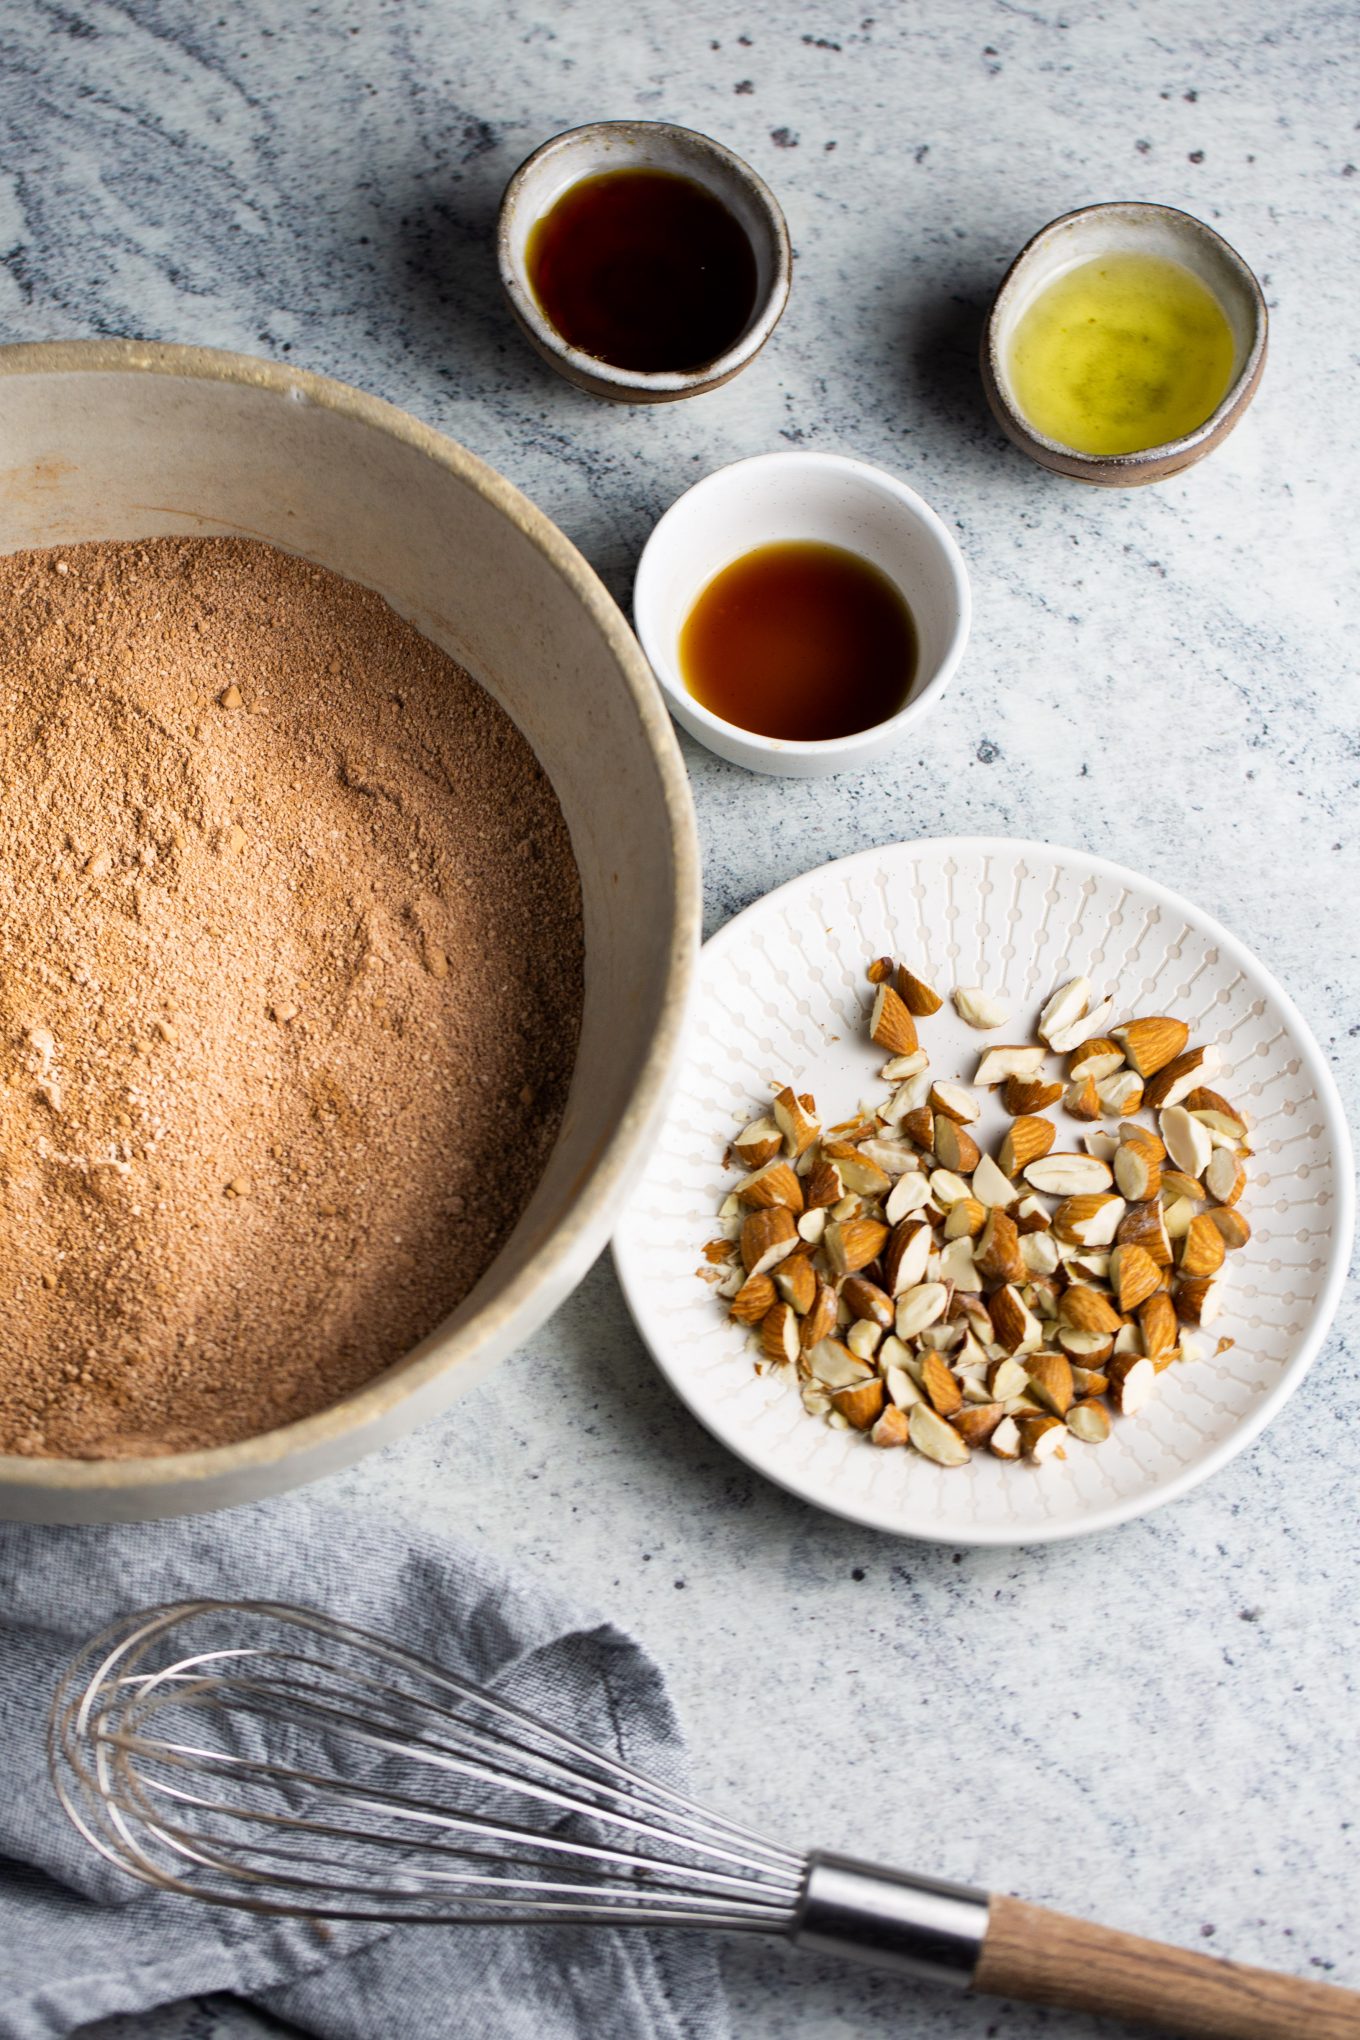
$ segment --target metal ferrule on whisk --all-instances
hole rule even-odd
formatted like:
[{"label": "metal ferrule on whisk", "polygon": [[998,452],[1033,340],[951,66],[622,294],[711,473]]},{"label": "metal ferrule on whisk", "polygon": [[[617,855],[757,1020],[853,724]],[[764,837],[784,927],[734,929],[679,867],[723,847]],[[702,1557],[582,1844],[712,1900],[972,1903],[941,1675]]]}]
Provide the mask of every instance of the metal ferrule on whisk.
[{"label": "metal ferrule on whisk", "polygon": [[791,1931],[792,1941],[804,1948],[920,1979],[968,1989],[974,1979],[987,1928],[989,1899],[982,1890],[879,1867],[837,1854],[815,1852],[810,1856]]}]

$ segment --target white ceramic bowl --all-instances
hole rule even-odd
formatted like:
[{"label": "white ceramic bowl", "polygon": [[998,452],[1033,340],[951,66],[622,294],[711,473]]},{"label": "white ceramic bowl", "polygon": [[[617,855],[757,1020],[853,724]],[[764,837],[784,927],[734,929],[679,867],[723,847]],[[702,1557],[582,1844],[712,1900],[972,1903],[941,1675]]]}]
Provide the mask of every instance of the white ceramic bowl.
[{"label": "white ceramic bowl", "polygon": [[[961,551],[941,519],[920,496],[895,476],[864,461],[829,453],[789,451],[757,456],[720,469],[684,493],[657,523],[640,558],[634,589],[634,620],[639,637],[676,721],[717,755],[753,770],[802,777],[822,776],[865,765],[893,751],[938,701],[957,669],[969,635],[972,597]],[[678,650],[682,627],[698,595],[718,571],[757,546],[780,541],[814,541],[836,545],[863,556],[893,581],[911,609],[919,640],[918,674],[907,704],[890,719],[839,739],[805,742],[766,738],[725,720],[701,705],[684,685]]]},{"label": "white ceramic bowl", "polygon": [[[732,380],[764,346],[786,307],[791,281],[791,253],[784,215],[768,186],[741,158],[711,137],[668,122],[597,122],[560,134],[542,145],[516,171],[505,188],[498,223],[498,261],[503,288],[518,323],[539,354],[569,380],[596,397],[627,403],[668,403],[703,393]],[[526,248],[532,230],[569,187],[587,177],[623,169],[657,170],[689,178],[713,194],[735,218],[750,242],[756,263],[756,299],[744,330],[724,353],[708,363],[685,370],[645,371],[620,367],[572,346],[544,314],[529,279]]]},{"label": "white ceramic bowl", "polygon": [[562,1128],[541,1182],[508,1243],[462,1305],[405,1360],[340,1404],[304,1421],[227,1448],[139,1460],[76,1461],[0,1456],[0,1515],[39,1520],[125,1520],[212,1508],[301,1484],[377,1447],[440,1409],[524,1339],[570,1291],[600,1252],[654,1133],[679,1041],[698,928],[698,866],[688,785],[673,734],[626,622],[588,565],[556,528],[515,489],[456,444],[394,408],[335,382],[246,357],[123,341],[0,349],[0,433],[7,479],[0,501],[0,550],[179,534],[235,534],[263,538],[373,588],[477,676],[523,731],[552,780],[570,830],[584,897],[586,985],[581,1042]]},{"label": "white ceramic bowl", "polygon": [[[1327,1331],[1349,1266],[1354,1220],[1353,1159],[1337,1087],[1305,1020],[1265,968],[1228,931],[1188,900],[1137,874],[1080,851],[996,838],[953,838],[872,848],[803,875],[757,902],[717,932],[703,950],[688,1056],[674,1083],[669,1118],[613,1242],[616,1265],[635,1321],[671,1384],[711,1432],[760,1472],[817,1506],[884,1532],[956,1545],[1032,1544],[1109,1528],[1184,1494],[1250,1444],[1300,1384]],[[936,1075],[970,1079],[988,1042],[1024,1040],[1046,996],[1079,970],[1117,998],[1121,1012],[1177,1013],[1224,1057],[1213,1084],[1247,1112],[1254,1155],[1241,1205],[1253,1235],[1226,1268],[1223,1307],[1198,1359],[1162,1374],[1154,1400],[1099,1447],[1071,1444],[1065,1463],[1004,1465],[984,1452],[947,1471],[908,1451],[883,1451],[808,1416],[788,1379],[754,1372],[748,1340],[695,1273],[733,1174],[722,1165],[726,1142],[767,1101],[772,1077],[814,1093],[826,1124],[880,1095],[882,1054],[867,1041],[868,959],[893,953],[946,994],[957,984],[981,985],[1009,1001],[1014,1019],[995,1036],[968,1029],[949,1005],[919,1026]],[[992,1153],[1009,1120],[993,1096],[973,1132]],[[1054,1111],[1065,1137],[1080,1124]]]}]

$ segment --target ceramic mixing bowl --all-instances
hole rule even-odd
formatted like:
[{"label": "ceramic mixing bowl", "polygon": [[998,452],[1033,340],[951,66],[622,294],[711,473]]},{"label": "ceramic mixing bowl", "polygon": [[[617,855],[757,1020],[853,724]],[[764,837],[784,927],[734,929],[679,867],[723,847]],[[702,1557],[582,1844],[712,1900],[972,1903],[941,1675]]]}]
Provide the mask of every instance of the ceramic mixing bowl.
[{"label": "ceramic mixing bowl", "polygon": [[0,1516],[33,1520],[131,1520],[211,1509],[291,1487],[331,1471],[413,1427],[477,1382],[566,1296],[603,1248],[655,1130],[677,1049],[698,934],[698,865],[688,784],[665,709],[624,619],[584,559],[541,512],[465,449],[387,404],[327,379],[231,354],[117,341],[0,348],[0,426],[5,486],[0,495],[0,552],[93,540],[225,534],[259,537],[375,589],[485,685],[526,736],[551,779],[570,830],[584,895],[586,982],[580,1047],[563,1124],[542,1180],[509,1241],[462,1305],[407,1358],[342,1403],[306,1420],[232,1446],[173,1456],[89,1462],[0,1456]]}]

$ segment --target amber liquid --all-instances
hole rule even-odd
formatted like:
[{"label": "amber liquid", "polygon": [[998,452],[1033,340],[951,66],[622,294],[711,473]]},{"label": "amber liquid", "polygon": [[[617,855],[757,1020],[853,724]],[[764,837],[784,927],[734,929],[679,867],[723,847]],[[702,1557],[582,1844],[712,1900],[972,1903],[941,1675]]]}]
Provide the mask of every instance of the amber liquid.
[{"label": "amber liquid", "polygon": [[911,611],[891,579],[857,554],[828,544],[791,540],[757,548],[723,568],[702,590],[680,631],[679,656],[684,685],[699,703],[728,722],[765,737],[817,742],[853,734],[890,718],[906,704],[915,676],[919,648]]},{"label": "amber liquid", "polygon": [[571,186],[532,229],[525,249],[529,280],[544,314],[569,344],[614,366],[647,372],[698,368],[724,353],[742,334],[754,309],[757,283],[755,256],[748,238],[732,214],[702,186],[686,177],[650,170],[619,170],[588,177]]}]

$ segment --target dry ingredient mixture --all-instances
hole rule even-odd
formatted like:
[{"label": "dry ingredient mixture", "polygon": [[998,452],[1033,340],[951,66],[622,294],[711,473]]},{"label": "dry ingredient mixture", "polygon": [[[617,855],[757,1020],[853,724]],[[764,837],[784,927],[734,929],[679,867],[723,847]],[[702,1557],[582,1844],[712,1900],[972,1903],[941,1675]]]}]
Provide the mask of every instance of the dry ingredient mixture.
[{"label": "dry ingredient mixture", "polygon": [[94,544],[0,559],[0,1452],[87,1457],[169,1452],[236,1441],[333,1404],[403,1355],[469,1292],[508,1235],[537,1182],[558,1128],[574,1058],[583,988],[580,886],[560,808],[526,741],[484,690],[371,592],[258,542],[218,538]]},{"label": "dry ingredient mixture", "polygon": [[[808,1413],[881,1447],[908,1446],[943,1467],[963,1466],[978,1447],[1003,1460],[1063,1460],[1069,1440],[1098,1445],[1111,1436],[1111,1413],[1135,1416],[1168,1366],[1197,1357],[1195,1334],[1217,1318],[1226,1258],[1252,1236],[1239,1207],[1251,1152],[1243,1115],[1207,1082],[1217,1063],[1214,1044],[1192,1045],[1186,1023],[1170,1015],[1141,1016],[1114,1026],[1116,1007],[1080,976],[1056,990],[1038,1017],[1032,1040],[986,1048],[970,1085],[933,1075],[915,1021],[940,1010],[942,998],[905,966],[885,956],[871,965],[870,1038],[889,1055],[881,1074],[892,1090],[845,1123],[822,1130],[813,1098],[784,1084],[730,1145],[729,1160],[746,1172],[720,1208],[721,1235],[708,1243],[700,1271],[754,1336],[757,1370],[790,1369]],[[1009,1007],[978,986],[954,990],[959,1017],[983,1032],[1006,1025]],[[972,1134],[983,1110],[978,1088],[998,1093],[1010,1123],[993,1157]],[[1061,1150],[1049,1109],[1059,1104],[1088,1130]]]}]

